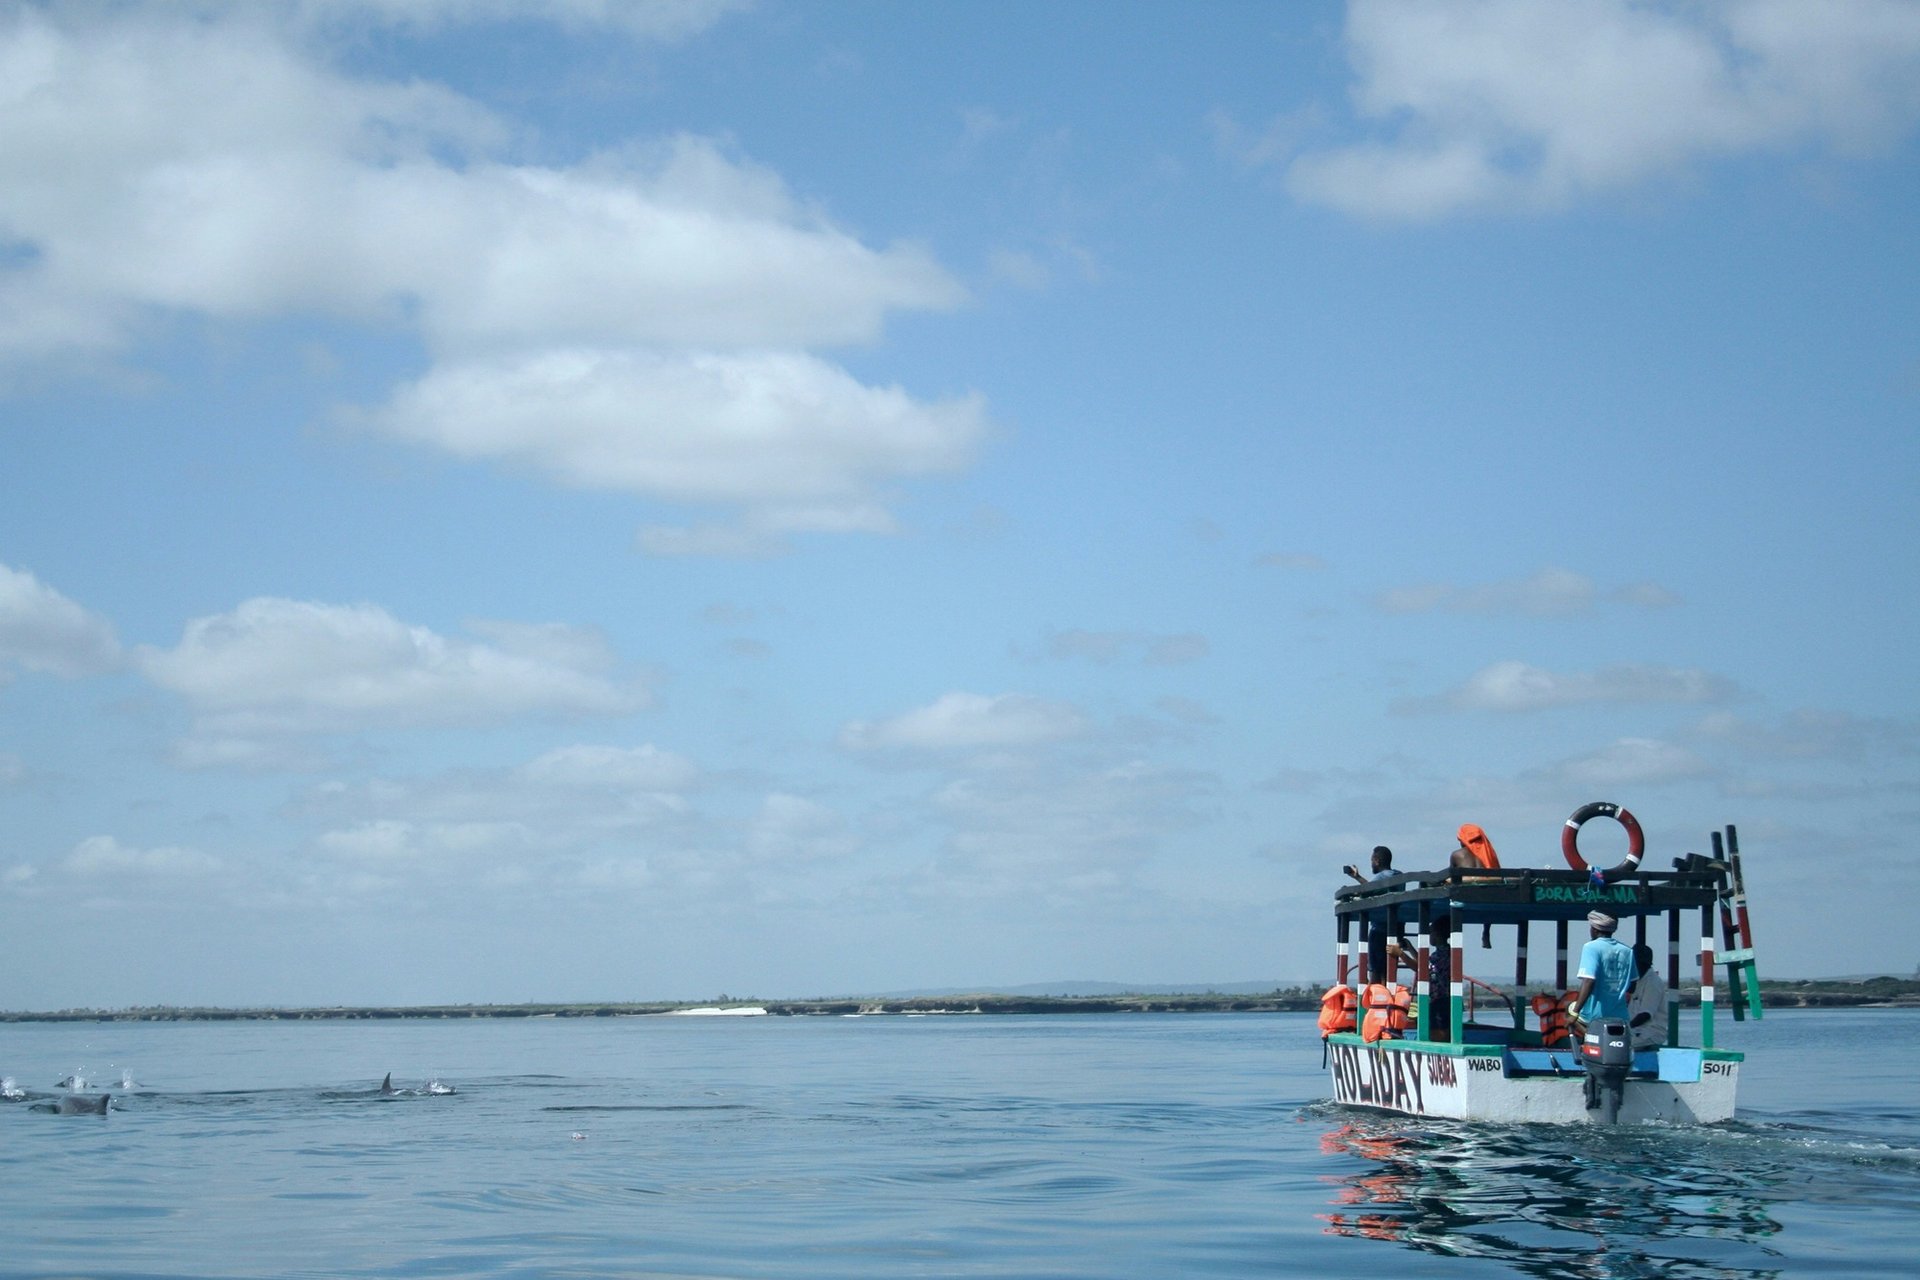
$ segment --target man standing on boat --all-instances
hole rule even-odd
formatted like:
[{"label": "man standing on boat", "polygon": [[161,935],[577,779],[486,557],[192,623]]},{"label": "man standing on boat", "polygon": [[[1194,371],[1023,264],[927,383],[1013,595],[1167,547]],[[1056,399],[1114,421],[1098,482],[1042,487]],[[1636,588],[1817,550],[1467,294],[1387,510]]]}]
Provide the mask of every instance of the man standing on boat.
[{"label": "man standing on boat", "polygon": [[1615,918],[1597,910],[1588,914],[1591,937],[1580,952],[1577,995],[1581,1022],[1589,1023],[1597,1019],[1627,1019],[1630,991],[1635,975],[1635,961],[1631,948],[1613,937],[1618,924]]},{"label": "man standing on boat", "polygon": [[[1384,982],[1389,979],[1388,942],[1394,931],[1387,911],[1374,911],[1367,914],[1369,964],[1368,981]],[[1390,878],[1398,874],[1392,866],[1392,852],[1389,847],[1383,845],[1374,847],[1371,857],[1371,877],[1363,876],[1353,864],[1343,866],[1343,871],[1355,881],[1363,885]]]}]

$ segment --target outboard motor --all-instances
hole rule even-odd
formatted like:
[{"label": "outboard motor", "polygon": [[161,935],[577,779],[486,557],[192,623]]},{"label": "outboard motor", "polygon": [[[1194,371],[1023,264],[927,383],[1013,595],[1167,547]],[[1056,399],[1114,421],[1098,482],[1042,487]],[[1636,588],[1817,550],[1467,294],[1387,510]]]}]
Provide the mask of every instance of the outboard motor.
[{"label": "outboard motor", "polygon": [[1618,1019],[1605,1019],[1589,1024],[1579,1053],[1586,1070],[1585,1097],[1587,1111],[1604,1110],[1603,1121],[1608,1124],[1616,1124],[1624,1095],[1624,1086],[1633,1064],[1633,1052],[1628,1022]]}]

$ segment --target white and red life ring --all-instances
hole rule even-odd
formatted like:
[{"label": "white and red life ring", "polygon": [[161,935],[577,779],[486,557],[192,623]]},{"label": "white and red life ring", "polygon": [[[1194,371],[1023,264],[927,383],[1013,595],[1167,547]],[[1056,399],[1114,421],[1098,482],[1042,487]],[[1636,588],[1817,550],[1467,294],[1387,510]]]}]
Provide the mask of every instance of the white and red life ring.
[{"label": "white and red life ring", "polygon": [[1619,804],[1608,802],[1592,802],[1580,807],[1566,821],[1562,835],[1562,851],[1569,865],[1576,870],[1587,870],[1588,865],[1579,852],[1577,843],[1579,828],[1590,819],[1597,817],[1612,817],[1625,828],[1630,841],[1626,861],[1602,874],[1608,876],[1630,874],[1636,870],[1644,853],[1644,835],[1638,822],[1631,813]]}]

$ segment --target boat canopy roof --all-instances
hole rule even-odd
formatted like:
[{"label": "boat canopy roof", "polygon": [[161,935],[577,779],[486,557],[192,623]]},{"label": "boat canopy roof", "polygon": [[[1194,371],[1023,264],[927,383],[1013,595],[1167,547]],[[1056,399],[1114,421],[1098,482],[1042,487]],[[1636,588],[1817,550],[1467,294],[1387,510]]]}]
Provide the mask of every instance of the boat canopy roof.
[{"label": "boat canopy roof", "polygon": [[1445,913],[1456,925],[1582,920],[1595,909],[1622,919],[1714,906],[1723,880],[1719,870],[1603,873],[1598,882],[1591,872],[1567,868],[1451,869],[1407,872],[1368,883],[1344,886],[1335,890],[1335,917],[1373,916],[1387,910],[1396,923],[1418,923],[1423,904],[1430,920]]}]

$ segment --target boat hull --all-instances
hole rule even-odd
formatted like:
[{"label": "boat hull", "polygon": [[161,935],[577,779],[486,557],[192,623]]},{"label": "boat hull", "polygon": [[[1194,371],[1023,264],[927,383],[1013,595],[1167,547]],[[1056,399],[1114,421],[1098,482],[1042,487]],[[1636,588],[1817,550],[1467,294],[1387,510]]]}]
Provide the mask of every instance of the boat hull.
[{"label": "boat hull", "polygon": [[[1405,1114],[1507,1123],[1599,1123],[1604,1113],[1585,1107],[1585,1071],[1570,1051],[1516,1050],[1496,1045],[1452,1045],[1392,1040],[1367,1043],[1354,1034],[1340,1033],[1328,1038],[1327,1053],[1336,1102]],[[1626,1084],[1618,1122],[1717,1123],[1733,1118],[1742,1054],[1699,1049],[1669,1048],[1638,1054],[1633,1075]]]}]

